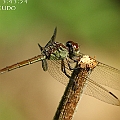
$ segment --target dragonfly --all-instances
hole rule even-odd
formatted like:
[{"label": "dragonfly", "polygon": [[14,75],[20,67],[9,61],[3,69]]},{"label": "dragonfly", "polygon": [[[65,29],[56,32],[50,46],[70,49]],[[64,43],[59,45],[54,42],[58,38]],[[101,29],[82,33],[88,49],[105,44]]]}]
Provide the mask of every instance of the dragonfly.
[{"label": "dragonfly", "polygon": [[[87,65],[89,66],[85,68],[89,68],[91,67],[92,68],[90,72],[91,74],[86,78],[87,80],[87,86],[86,84],[85,89],[83,92],[84,94],[89,95],[102,101],[113,105],[120,106],[120,100],[111,92],[101,85],[104,85],[112,88],[116,90],[120,90],[120,70],[110,66],[98,61],[93,57],[93,58],[88,55],[81,53],[80,50],[79,44],[72,41],[67,41],[66,44],[65,44],[58,42],[55,41],[57,30],[57,28],[55,28],[54,32],[51,38],[47,44],[43,48],[39,43],[38,45],[40,49],[41,53],[40,55],[34,57],[12,65],[6,67],[0,70],[1,75],[3,73],[8,72],[15,69],[28,65],[41,61],[42,63],[42,68],[44,71],[48,71],[51,75],[54,78],[66,86],[69,82],[69,79],[72,74],[74,70],[75,69],[80,69],[79,68],[79,66],[77,68],[75,67],[76,65],[80,65],[80,67],[85,67],[83,66]],[[76,86],[75,90],[77,88]]]}]

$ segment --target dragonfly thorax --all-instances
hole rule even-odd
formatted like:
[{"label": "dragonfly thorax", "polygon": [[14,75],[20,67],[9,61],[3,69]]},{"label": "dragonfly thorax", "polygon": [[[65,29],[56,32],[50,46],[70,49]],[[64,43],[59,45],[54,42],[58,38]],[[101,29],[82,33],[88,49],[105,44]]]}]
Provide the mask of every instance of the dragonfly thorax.
[{"label": "dragonfly thorax", "polygon": [[68,50],[66,46],[61,43],[55,42],[52,43],[52,44],[46,47],[45,46],[42,52],[42,54],[44,54],[45,55],[47,59],[52,60],[60,60],[66,58],[68,55]]}]

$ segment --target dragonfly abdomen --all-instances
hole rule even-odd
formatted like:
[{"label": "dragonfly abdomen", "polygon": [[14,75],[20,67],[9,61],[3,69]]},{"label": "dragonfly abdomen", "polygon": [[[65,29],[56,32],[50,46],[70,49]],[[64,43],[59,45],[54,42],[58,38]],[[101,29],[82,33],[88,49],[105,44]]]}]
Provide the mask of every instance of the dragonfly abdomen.
[{"label": "dragonfly abdomen", "polygon": [[39,56],[36,56],[30,59],[22,61],[23,62],[19,62],[10,66],[6,66],[6,67],[0,70],[1,75],[2,73],[10,71],[24,66],[35,63],[39,61],[43,61],[41,60],[45,59],[45,56],[41,55],[37,55]]}]

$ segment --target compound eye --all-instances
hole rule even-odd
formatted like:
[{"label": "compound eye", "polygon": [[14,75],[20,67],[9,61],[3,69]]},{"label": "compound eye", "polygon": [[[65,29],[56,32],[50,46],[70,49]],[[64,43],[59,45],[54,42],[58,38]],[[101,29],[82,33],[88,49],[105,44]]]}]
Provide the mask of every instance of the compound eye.
[{"label": "compound eye", "polygon": [[76,43],[74,43],[72,44],[75,49],[79,49],[79,45]]},{"label": "compound eye", "polygon": [[68,47],[69,51],[71,54],[76,56],[79,55],[80,51],[80,49],[78,43],[76,43],[72,41],[69,41],[66,43],[66,47]]},{"label": "compound eye", "polygon": [[72,41],[68,41],[66,44],[66,46],[69,48],[73,48],[76,52],[79,48],[79,47],[78,43],[76,43]]},{"label": "compound eye", "polygon": [[68,41],[67,43],[66,41],[66,47],[70,48],[71,46],[72,48],[72,41]]}]

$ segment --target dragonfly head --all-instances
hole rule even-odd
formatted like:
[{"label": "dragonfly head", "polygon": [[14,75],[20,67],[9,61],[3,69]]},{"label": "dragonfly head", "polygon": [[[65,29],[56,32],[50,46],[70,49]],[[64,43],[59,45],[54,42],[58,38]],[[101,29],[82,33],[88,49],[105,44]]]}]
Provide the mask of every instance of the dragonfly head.
[{"label": "dragonfly head", "polygon": [[66,47],[68,47],[69,53],[69,55],[75,56],[79,55],[80,51],[79,44],[72,41],[68,41],[66,44]]}]

